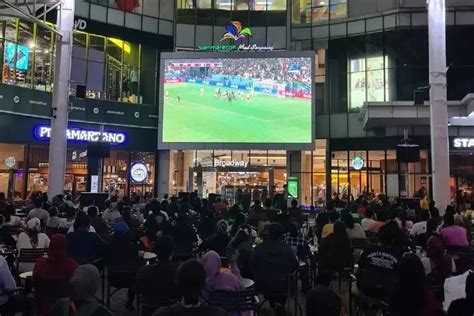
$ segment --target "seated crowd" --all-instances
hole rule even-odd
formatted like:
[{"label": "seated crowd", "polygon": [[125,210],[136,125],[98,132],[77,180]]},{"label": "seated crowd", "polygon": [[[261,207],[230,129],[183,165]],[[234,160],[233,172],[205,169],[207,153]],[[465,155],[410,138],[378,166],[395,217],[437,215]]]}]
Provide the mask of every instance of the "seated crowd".
[{"label": "seated crowd", "polygon": [[[288,205],[268,198],[262,203],[257,198],[246,208],[240,199],[231,208],[223,200],[210,201],[200,198],[193,192],[181,198],[165,196],[162,200],[111,196],[103,209],[93,205],[75,205],[70,196],[56,196],[50,202],[45,195],[37,196],[23,207],[23,213],[17,216],[15,205],[0,200],[0,238],[4,253],[0,258],[0,315],[88,315],[101,316],[110,315],[110,291],[105,295],[105,284],[115,289],[127,289],[126,310],[133,310],[139,305],[141,315],[232,315],[251,315],[246,312],[223,311],[212,299],[219,292],[243,293],[248,289],[255,290],[277,315],[287,315],[288,298],[301,292],[306,295],[305,315],[342,315],[345,310],[342,297],[332,287],[333,280],[350,284],[349,303],[364,307],[364,302],[380,302],[375,308],[388,309],[391,315],[474,315],[474,274],[468,271],[474,267],[461,265],[451,253],[471,253],[471,214],[467,211],[459,212],[449,205],[442,218],[434,203],[427,204],[424,198],[419,205],[404,205],[401,200],[367,194],[355,200],[343,201],[336,195],[326,203],[326,207],[306,213],[299,208],[296,199]],[[443,286],[447,278],[467,272],[465,280],[465,297],[459,297],[443,309]],[[19,289],[20,279],[31,279],[30,288]],[[34,260],[22,260],[35,255]]]}]

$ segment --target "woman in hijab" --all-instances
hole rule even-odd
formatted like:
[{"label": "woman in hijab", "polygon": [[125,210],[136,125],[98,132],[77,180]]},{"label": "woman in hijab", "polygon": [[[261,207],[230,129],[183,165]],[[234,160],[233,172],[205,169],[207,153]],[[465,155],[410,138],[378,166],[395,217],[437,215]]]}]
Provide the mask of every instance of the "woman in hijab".
[{"label": "woman in hijab", "polygon": [[215,291],[239,291],[243,290],[242,284],[238,277],[233,274],[227,270],[222,271],[221,266],[221,260],[218,254],[214,251],[209,251],[204,255],[202,259],[202,263],[206,272],[206,285],[204,289],[205,292],[208,293]]},{"label": "woman in hijab", "polygon": [[[34,249],[49,248],[50,242],[49,237],[45,234],[41,232],[41,221],[37,218],[31,218],[27,223],[26,231],[19,234],[16,247],[19,253],[23,249]],[[34,263],[25,263],[21,262],[19,265],[19,273],[33,270]]]},{"label": "woman in hijab", "polygon": [[[75,271],[79,265],[73,258],[68,256],[67,241],[64,235],[57,234],[52,236],[48,257],[46,258],[39,258],[36,263],[33,272],[33,285],[35,289],[35,294],[37,301],[37,310],[40,315],[47,315],[57,298],[59,298],[52,293],[47,285],[53,281],[58,288],[60,284],[67,284]],[[67,296],[67,292],[62,294]]]},{"label": "woman in hijab", "polygon": [[86,264],[77,268],[70,281],[73,293],[72,297],[58,300],[49,314],[49,316],[67,316],[71,315],[80,316],[112,316],[112,313],[106,308],[96,301],[95,296],[99,287],[100,275],[96,267],[90,264]]},{"label": "woman in hijab", "polygon": [[440,237],[433,235],[428,239],[426,247],[426,257],[421,258],[421,263],[422,261],[424,267],[425,273],[434,283],[439,284],[444,284],[444,280],[452,275],[456,271],[456,267],[454,261],[446,253],[443,241]]}]

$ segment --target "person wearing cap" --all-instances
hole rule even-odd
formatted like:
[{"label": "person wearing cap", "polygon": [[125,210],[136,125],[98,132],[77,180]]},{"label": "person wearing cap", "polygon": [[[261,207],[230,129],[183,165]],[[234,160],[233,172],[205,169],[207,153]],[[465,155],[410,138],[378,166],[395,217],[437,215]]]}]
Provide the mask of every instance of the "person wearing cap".
[{"label": "person wearing cap", "polygon": [[108,269],[109,279],[114,283],[122,284],[124,288],[128,286],[128,297],[126,305],[127,309],[132,310],[133,306],[134,296],[133,286],[141,261],[140,263],[139,251],[137,242],[134,242],[130,237],[128,224],[120,220],[114,227],[114,232],[111,240],[106,250],[105,261]]},{"label": "person wearing cap", "polygon": [[95,296],[99,288],[100,276],[98,269],[93,265],[87,264],[79,267],[74,273],[70,281],[71,287],[72,285],[73,295],[69,298],[60,299],[56,302],[49,314],[49,316],[67,316],[71,315],[80,316],[112,316],[112,313],[105,307],[97,302]]}]

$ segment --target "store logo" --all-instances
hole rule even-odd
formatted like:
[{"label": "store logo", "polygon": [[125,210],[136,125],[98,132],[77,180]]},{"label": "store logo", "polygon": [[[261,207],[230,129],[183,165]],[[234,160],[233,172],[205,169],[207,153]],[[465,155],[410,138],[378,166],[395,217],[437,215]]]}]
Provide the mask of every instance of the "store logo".
[{"label": "store logo", "polygon": [[354,158],[353,156],[351,163],[352,167],[356,170],[361,170],[364,166],[364,159],[360,156],[355,156]]},{"label": "store logo", "polygon": [[135,182],[144,182],[148,177],[148,170],[145,164],[141,162],[137,162],[139,163],[134,163],[131,167],[130,171],[130,175],[131,179]]},{"label": "store logo", "polygon": [[4,162],[6,166],[10,169],[12,169],[16,164],[16,160],[14,156],[9,156],[11,157],[7,157]]},{"label": "store logo", "polygon": [[242,160],[238,161],[234,160],[229,161],[217,159],[214,159],[214,167],[240,167],[247,168],[249,163],[250,162]]},{"label": "store logo", "polygon": [[86,21],[82,19],[78,19],[74,21],[74,25],[73,26],[74,30],[85,30],[87,27],[87,21]]},{"label": "store logo", "polygon": [[[111,132],[99,131],[80,129],[66,129],[66,136],[68,140],[88,142],[106,142],[112,144],[121,144],[125,143],[126,139],[126,134],[122,133]],[[33,131],[36,138],[40,140],[46,140],[50,139],[51,135],[51,127],[47,126],[36,126]]]},{"label": "store logo", "polygon": [[474,138],[455,138],[453,141],[453,147],[458,148],[474,148]]},{"label": "store logo", "polygon": [[231,23],[226,25],[225,28],[227,32],[223,35],[220,41],[227,40],[233,40],[235,41],[247,39],[247,38],[252,36],[252,33],[249,27],[242,28],[242,24],[240,22],[236,21],[231,21]]}]

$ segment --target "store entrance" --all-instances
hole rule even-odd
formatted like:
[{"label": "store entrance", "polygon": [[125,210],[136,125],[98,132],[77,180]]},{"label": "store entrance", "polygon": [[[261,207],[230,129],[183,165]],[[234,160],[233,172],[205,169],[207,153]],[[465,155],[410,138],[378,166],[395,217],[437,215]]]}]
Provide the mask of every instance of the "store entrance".
[{"label": "store entrance", "polygon": [[265,196],[265,189],[268,198],[268,192],[275,184],[275,168],[269,167],[249,167],[243,168],[229,167],[225,168],[203,167],[192,167],[190,170],[190,181],[193,185],[193,191],[197,190],[199,195],[206,199],[211,194],[217,194],[221,196],[231,205],[235,203],[240,195],[250,196],[250,201],[256,199],[262,199],[262,192]]}]

